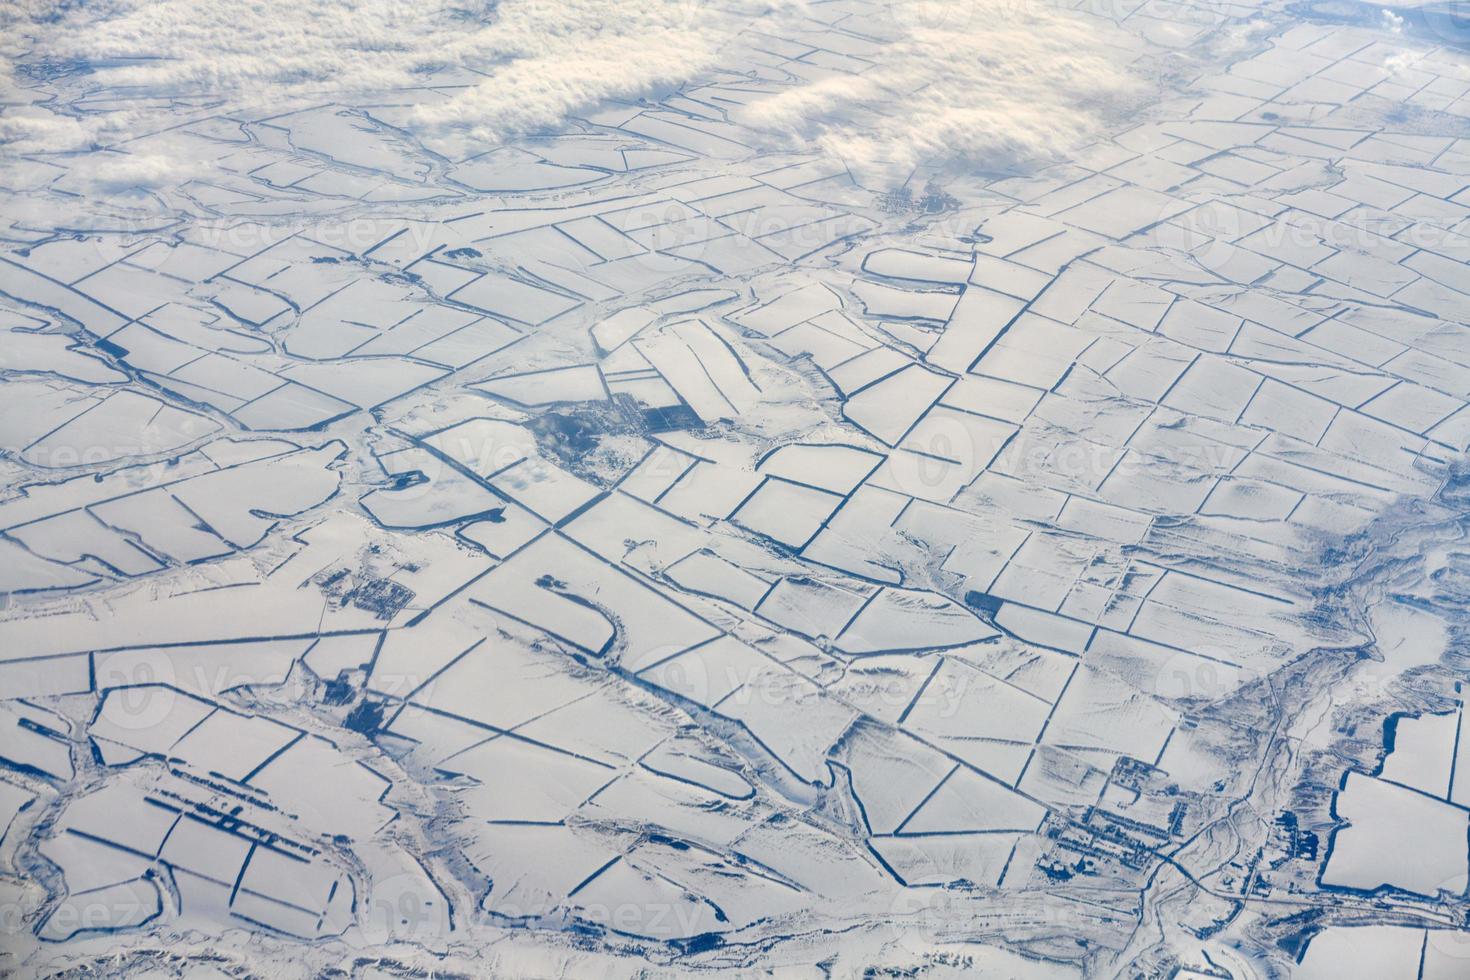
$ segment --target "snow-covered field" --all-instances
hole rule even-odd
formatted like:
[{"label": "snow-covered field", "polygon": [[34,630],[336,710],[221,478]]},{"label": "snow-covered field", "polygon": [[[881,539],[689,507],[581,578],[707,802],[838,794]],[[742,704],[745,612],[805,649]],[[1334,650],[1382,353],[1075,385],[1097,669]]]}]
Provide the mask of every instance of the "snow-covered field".
[{"label": "snow-covered field", "polygon": [[300,977],[828,976],[1457,978],[1470,975],[1470,539],[1470,22],[1453,5],[1053,0],[509,0],[496,4],[21,1],[0,6],[0,973],[7,976]]}]

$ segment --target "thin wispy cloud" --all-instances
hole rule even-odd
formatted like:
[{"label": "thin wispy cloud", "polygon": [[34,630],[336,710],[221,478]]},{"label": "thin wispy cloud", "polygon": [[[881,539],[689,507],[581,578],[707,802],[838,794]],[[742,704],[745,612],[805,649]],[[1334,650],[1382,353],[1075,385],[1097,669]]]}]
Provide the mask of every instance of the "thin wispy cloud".
[{"label": "thin wispy cloud", "polygon": [[[442,96],[422,103],[416,121],[424,127],[453,129],[482,144],[546,127],[609,98],[628,97],[684,80],[714,63],[723,45],[769,7],[763,0],[741,0],[716,7],[687,0],[510,0],[467,7],[444,0],[320,0],[299,4],[267,4],[244,0],[111,0],[83,5],[9,1],[0,5],[10,94],[18,92],[17,65],[86,65],[85,85],[103,89],[183,97],[214,96],[260,106],[307,93],[349,98],[431,85],[444,86]],[[0,136],[18,150],[71,150],[130,131],[127,117],[69,119],[33,108],[0,115]]]},{"label": "thin wispy cloud", "polygon": [[[150,128],[146,96],[219,100],[228,108],[269,112],[308,98],[409,103],[395,118],[450,156],[477,153],[520,135],[548,130],[611,99],[629,99],[688,82],[711,70],[751,26],[796,37],[831,14],[824,5],[797,0],[508,0],[465,7],[448,0],[320,0],[304,4],[265,4],[247,0],[107,0],[87,4],[0,0],[6,75],[0,78],[0,140],[10,152],[76,151],[115,143]],[[894,5],[872,19],[849,17],[843,26],[871,41],[871,68],[782,88],[735,113],[771,149],[817,149],[842,159],[865,183],[899,183],[919,162],[949,159],[994,168],[1059,154],[1095,129],[1099,107],[1134,91],[1127,48],[1100,21],[1036,0],[924,0]],[[78,114],[36,99],[36,76],[68,71],[68,93],[125,94],[137,107]],[[132,166],[128,180],[166,182],[170,174],[164,160]]]},{"label": "thin wispy cloud", "polygon": [[1037,0],[921,0],[906,14],[902,5],[894,8],[890,38],[865,73],[828,78],[784,91],[748,106],[740,116],[741,121],[764,132],[775,146],[805,139],[846,162],[858,179],[877,184],[900,183],[919,163],[948,161],[995,169],[1058,155],[1096,130],[1101,110],[1140,91],[1139,81],[1127,68],[1134,53],[1127,39],[1105,22]]}]

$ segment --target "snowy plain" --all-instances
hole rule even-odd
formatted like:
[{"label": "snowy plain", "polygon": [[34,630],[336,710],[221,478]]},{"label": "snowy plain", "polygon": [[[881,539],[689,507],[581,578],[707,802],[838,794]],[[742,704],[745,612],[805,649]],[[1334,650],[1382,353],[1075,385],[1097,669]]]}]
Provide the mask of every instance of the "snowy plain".
[{"label": "snowy plain", "polygon": [[1454,978],[1470,975],[1470,623],[1470,20],[1452,4],[1307,0],[508,0],[489,2],[0,1],[0,975],[30,977],[843,977]]}]

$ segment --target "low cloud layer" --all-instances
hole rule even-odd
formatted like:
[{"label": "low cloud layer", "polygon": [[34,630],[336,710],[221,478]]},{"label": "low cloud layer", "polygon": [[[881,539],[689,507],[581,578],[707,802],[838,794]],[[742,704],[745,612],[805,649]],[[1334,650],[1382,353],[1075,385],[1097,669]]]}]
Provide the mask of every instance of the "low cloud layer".
[{"label": "low cloud layer", "polygon": [[[436,69],[460,69],[444,99],[426,103],[419,112],[424,126],[454,126],[481,144],[545,127],[607,98],[626,97],[685,80],[715,62],[722,47],[768,5],[762,0],[739,0],[716,7],[689,0],[511,0],[460,5],[448,0],[311,0],[305,3],[263,3],[256,0],[110,0],[82,5],[0,0],[0,25],[8,63],[90,64],[89,84],[171,95],[209,94],[270,106],[272,96],[357,94],[425,85]],[[107,135],[106,126],[61,122],[34,111],[0,116],[0,135],[22,150],[69,149]]]},{"label": "low cloud layer", "polygon": [[[448,0],[313,0],[307,3],[262,3],[257,0],[0,0],[0,50],[10,77],[0,76],[0,100],[13,103],[0,117],[0,142],[13,152],[78,150],[145,130],[148,112],[117,110],[76,119],[28,104],[16,67],[88,65],[87,87],[181,97],[210,96],[267,108],[297,97],[353,97],[430,84],[449,87],[418,101],[409,123],[453,146],[483,150],[518,134],[544,130],[609,98],[628,98],[690,80],[716,66],[751,24],[796,36],[814,25],[804,14],[823,10],[802,0],[473,0],[465,7]],[[874,184],[898,182],[921,161],[948,158],[994,168],[1062,152],[1093,129],[1097,106],[1133,90],[1124,59],[1097,21],[1050,6],[1047,0],[899,0],[887,14],[854,26],[881,36],[868,71],[797,85],[747,107],[738,117],[775,149],[822,148]]]},{"label": "low cloud layer", "polygon": [[1139,91],[1139,82],[1127,69],[1127,40],[1105,22],[1054,6],[1042,0],[915,0],[907,16],[894,16],[894,38],[883,48],[876,67],[856,77],[834,77],[786,91],[748,107],[740,121],[766,133],[777,146],[805,139],[845,162],[858,178],[870,183],[900,183],[919,163],[951,160],[995,170],[1060,154],[1093,132],[1100,110]]}]

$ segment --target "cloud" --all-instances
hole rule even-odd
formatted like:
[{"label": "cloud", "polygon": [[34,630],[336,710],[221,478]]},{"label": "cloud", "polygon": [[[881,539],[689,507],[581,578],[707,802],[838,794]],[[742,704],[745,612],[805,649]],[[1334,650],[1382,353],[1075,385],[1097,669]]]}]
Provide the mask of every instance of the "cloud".
[{"label": "cloud", "polygon": [[[817,30],[829,7],[806,0],[320,0],[287,3],[247,0],[0,0],[0,49],[11,74],[1,77],[0,141],[12,152],[81,150],[149,130],[151,114],[144,108],[67,116],[35,104],[35,72],[79,72],[62,80],[70,94],[85,90],[186,98],[210,97],[265,110],[286,109],[309,99],[412,101],[414,107],[393,117],[447,152],[482,150],[514,136],[546,130],[611,98],[629,98],[698,78],[740,48],[739,35],[752,25],[793,38]],[[781,88],[734,113],[774,150],[817,148],[843,160],[865,183],[899,184],[920,161],[949,159],[993,169],[1059,155],[1095,130],[1100,109],[1135,92],[1137,82],[1127,71],[1128,41],[1106,23],[1053,5],[1057,0],[899,0],[849,24],[875,41],[855,48],[873,61],[868,69]],[[390,92],[429,85],[436,90],[408,99]],[[149,165],[138,174],[144,182],[164,169]]]},{"label": "cloud", "polygon": [[197,161],[154,152],[136,153],[94,152],[80,155],[68,160],[68,181],[75,187],[118,195],[178,186],[193,177],[208,173],[208,167]]},{"label": "cloud", "polygon": [[[11,75],[5,88],[15,90],[14,64],[86,65],[88,85],[170,96],[210,95],[262,105],[300,95],[353,95],[424,86],[435,71],[456,70],[445,98],[421,104],[415,120],[424,127],[457,130],[481,144],[548,127],[607,98],[626,97],[682,81],[716,62],[725,44],[771,5],[765,0],[727,0],[717,5],[693,0],[478,0],[339,0],[275,3],[258,0],[101,0],[84,4],[38,0],[0,0],[0,30]],[[127,134],[126,120],[91,120],[70,125],[48,125],[34,112],[0,124],[0,136],[20,150],[81,148],[87,141]]]},{"label": "cloud", "polygon": [[17,104],[0,116],[0,145],[8,145],[20,152],[40,150],[66,150],[86,147],[91,141],[94,130],[77,119],[59,115],[32,105]]},{"label": "cloud", "polygon": [[902,183],[920,162],[962,163],[992,171],[1061,155],[1097,130],[1101,112],[1141,92],[1140,80],[1127,69],[1135,43],[1104,21],[1050,5],[1044,0],[917,0],[893,21],[893,36],[880,52],[873,68],[857,76],[835,76],[790,89],[746,106],[738,119],[766,135],[774,146],[805,139],[846,163],[860,181],[877,186]]}]

